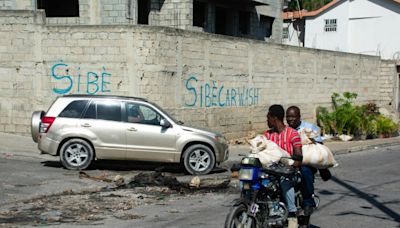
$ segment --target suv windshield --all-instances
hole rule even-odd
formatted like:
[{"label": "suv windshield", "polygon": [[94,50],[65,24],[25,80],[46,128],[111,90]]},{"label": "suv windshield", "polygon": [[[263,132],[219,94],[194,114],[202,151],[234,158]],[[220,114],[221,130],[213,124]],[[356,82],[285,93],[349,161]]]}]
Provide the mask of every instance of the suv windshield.
[{"label": "suv windshield", "polygon": [[183,125],[185,123],[181,122],[183,121],[177,120],[173,117],[167,112],[159,106],[156,104],[152,102],[147,102],[149,103],[156,107],[159,110],[165,115],[172,120],[177,124],[179,125]]}]

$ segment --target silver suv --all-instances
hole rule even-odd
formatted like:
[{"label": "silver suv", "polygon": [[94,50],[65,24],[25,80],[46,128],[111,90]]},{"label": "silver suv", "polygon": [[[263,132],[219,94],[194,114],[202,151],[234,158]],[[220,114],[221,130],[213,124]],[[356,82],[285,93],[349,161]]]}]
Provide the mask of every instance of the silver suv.
[{"label": "silver suv", "polygon": [[87,168],[94,159],[133,160],[143,161],[177,163],[182,163],[189,174],[207,174],[218,164],[228,159],[228,145],[224,136],[218,133],[184,126],[182,122],[176,120],[161,108],[155,104],[141,98],[117,96],[91,95],[66,95],[56,99],[47,112],[41,111],[35,111],[32,116],[31,131],[33,140],[38,143],[39,150],[45,153],[60,157],[60,161],[66,169],[80,170]]}]

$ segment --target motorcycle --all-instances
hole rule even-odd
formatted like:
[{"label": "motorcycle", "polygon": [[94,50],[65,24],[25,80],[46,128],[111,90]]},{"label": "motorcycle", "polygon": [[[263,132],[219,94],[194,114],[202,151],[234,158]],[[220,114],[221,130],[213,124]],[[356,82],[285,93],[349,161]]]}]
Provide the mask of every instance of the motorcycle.
[{"label": "motorcycle", "polygon": [[[241,167],[239,173],[239,177],[241,189],[241,195],[239,199],[235,200],[234,204],[227,216],[225,222],[225,228],[243,228],[283,227],[287,224],[287,220],[289,212],[282,196],[280,182],[280,178],[290,178],[297,183],[295,187],[296,197],[296,204],[299,213],[298,217],[300,221],[305,216],[301,217],[302,197],[300,191],[300,174],[295,168],[279,163],[275,163],[265,169],[258,158],[250,157],[244,157],[241,162]],[[319,204],[319,200],[318,196],[314,196],[314,198],[317,208]]]}]

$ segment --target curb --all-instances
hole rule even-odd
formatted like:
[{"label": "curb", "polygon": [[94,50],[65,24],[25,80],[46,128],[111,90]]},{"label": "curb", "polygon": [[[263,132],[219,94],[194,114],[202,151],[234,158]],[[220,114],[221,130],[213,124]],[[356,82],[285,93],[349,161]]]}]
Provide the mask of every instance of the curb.
[{"label": "curb", "polygon": [[385,147],[394,146],[400,145],[400,141],[396,141],[398,142],[389,142],[381,143],[370,145],[357,146],[345,149],[335,150],[337,151],[331,151],[335,154],[334,155],[348,154],[349,153],[358,152],[369,149],[376,149]]}]

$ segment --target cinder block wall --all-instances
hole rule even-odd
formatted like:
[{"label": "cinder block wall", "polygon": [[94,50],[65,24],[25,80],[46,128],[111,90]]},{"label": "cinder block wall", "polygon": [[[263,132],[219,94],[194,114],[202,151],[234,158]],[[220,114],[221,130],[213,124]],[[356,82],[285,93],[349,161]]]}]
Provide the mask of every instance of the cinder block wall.
[{"label": "cinder block wall", "polygon": [[193,6],[193,0],[181,0],[177,1],[171,0],[161,1],[151,1],[151,12],[149,18],[149,24],[157,26],[166,26],[176,28],[185,29],[192,28],[193,18],[193,12],[192,14]]},{"label": "cinder block wall", "polygon": [[[270,42],[281,43],[282,31],[282,21],[281,17],[282,7],[282,0],[272,0],[266,5],[255,6],[249,2],[241,2],[232,3],[228,1],[217,1],[207,0],[207,22],[204,28],[193,26],[193,0],[149,0],[150,11],[148,17],[148,24],[152,26],[160,26],[215,33],[216,13],[216,7],[229,8],[226,26],[227,34],[238,37],[243,37],[261,40],[265,40],[267,31],[267,24],[260,19],[265,16],[275,18],[272,25],[272,34],[267,40]],[[125,25],[138,24],[139,5],[137,0],[79,0],[79,16],[73,17],[46,17],[46,24],[51,25]],[[38,11],[37,0],[0,0],[0,10],[27,10]],[[250,12],[249,30],[249,34],[240,34],[239,29],[239,12],[244,10]]]},{"label": "cinder block wall", "polygon": [[0,11],[0,112],[0,131],[25,135],[30,135],[30,117],[34,110],[46,110],[57,96],[73,93],[90,94],[105,94],[141,96],[157,103],[168,110],[176,117],[189,125],[209,128],[225,133],[230,139],[245,136],[251,131],[260,131],[266,128],[265,117],[266,107],[277,102],[287,107],[294,104],[300,106],[306,119],[315,121],[315,108],[320,105],[329,106],[331,93],[349,91],[358,93],[360,102],[372,101],[391,109],[394,96],[394,63],[381,60],[375,57],[292,47],[251,40],[188,31],[170,28],[143,26],[46,26],[44,17],[40,12],[24,11]]}]

